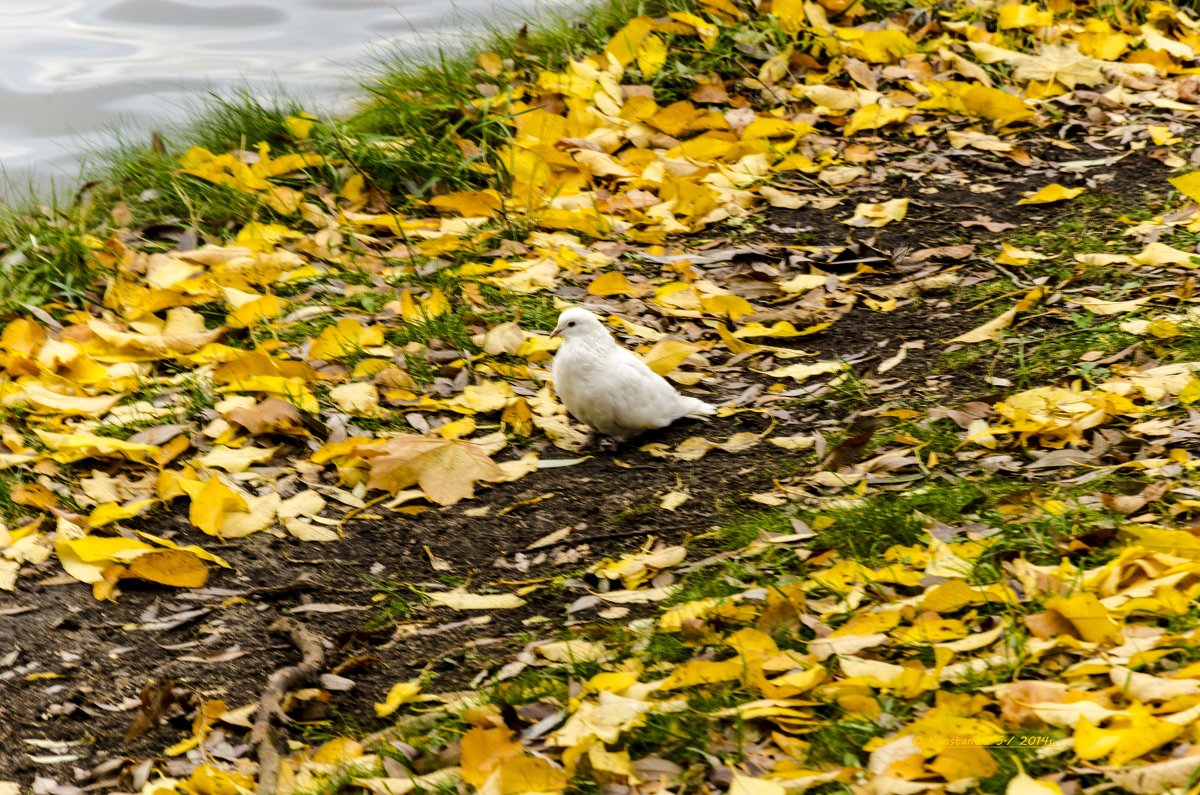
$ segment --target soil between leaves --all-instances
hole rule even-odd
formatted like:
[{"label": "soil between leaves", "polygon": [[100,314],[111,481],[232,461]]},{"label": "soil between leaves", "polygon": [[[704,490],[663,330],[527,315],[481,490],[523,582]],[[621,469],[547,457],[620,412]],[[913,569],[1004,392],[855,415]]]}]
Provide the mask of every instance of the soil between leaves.
[{"label": "soil between leaves", "polygon": [[[640,548],[649,537],[684,544],[757,507],[745,496],[770,487],[774,479],[819,468],[812,456],[761,444],[740,455],[714,451],[694,463],[655,458],[637,447],[658,440],[673,445],[693,434],[719,440],[739,431],[764,431],[771,419],[764,415],[743,414],[702,424],[686,422],[574,466],[544,470],[516,482],[480,490],[477,501],[409,517],[375,506],[346,524],[344,538],[327,546],[257,535],[213,549],[235,567],[215,573],[205,590],[178,591],[126,583],[118,604],[98,604],[87,589],[48,564],[20,579],[17,593],[0,603],[0,677],[5,693],[0,710],[0,773],[25,784],[42,774],[68,781],[114,757],[149,758],[191,733],[189,722],[176,719],[126,740],[143,689],[166,682],[236,707],[253,702],[271,672],[295,659],[295,649],[265,631],[281,613],[290,615],[327,640],[331,668],[351,660],[354,686],[306,717],[366,731],[377,728],[372,709],[393,683],[433,670],[439,688],[467,687],[478,672],[515,654],[532,636],[563,626],[566,605],[586,592],[562,581],[598,559]],[[871,312],[859,305],[824,332],[790,340],[791,346],[833,357],[852,358],[866,386],[859,395],[830,394],[787,411],[772,434],[835,433],[852,426],[854,415],[883,401],[902,399],[915,406],[946,405],[985,397],[995,390],[984,377],[1003,377],[1012,363],[999,357],[990,367],[946,365],[944,342],[988,319],[987,311],[969,311],[980,302],[963,289],[931,293],[892,312]],[[1077,209],[1015,205],[1019,193],[1057,178],[1050,163],[1040,172],[961,157],[955,180],[932,193],[917,179],[887,191],[888,198],[910,197],[914,204],[907,223],[852,233],[883,252],[968,243],[994,247],[1005,235],[959,224],[982,215],[1027,230],[1051,227]],[[539,583],[522,608],[475,615],[420,607],[397,621],[421,625],[415,634],[393,637],[394,620],[377,621],[385,604],[376,598],[385,583],[398,588],[467,583],[477,592],[492,584]],[[806,242],[836,243],[848,237],[837,210],[772,211],[738,242],[772,246]],[[1160,165],[1137,154],[1102,170],[1101,189],[1126,197],[1141,193]],[[189,544],[201,535],[179,517],[159,514],[145,518],[144,529]],[[875,374],[876,365],[906,342],[925,341],[885,376]],[[692,497],[672,513],[658,508],[660,495],[681,488]],[[566,526],[573,530],[558,546],[531,551],[528,544]],[[966,186],[977,176],[1002,188],[980,196]],[[41,749],[27,740],[68,742],[65,753]],[[879,283],[896,283],[904,275],[884,270]],[[484,507],[488,514],[471,518],[463,510]],[[1072,161],[1104,154],[1073,152]],[[549,451],[543,458],[569,457],[564,451]]]}]

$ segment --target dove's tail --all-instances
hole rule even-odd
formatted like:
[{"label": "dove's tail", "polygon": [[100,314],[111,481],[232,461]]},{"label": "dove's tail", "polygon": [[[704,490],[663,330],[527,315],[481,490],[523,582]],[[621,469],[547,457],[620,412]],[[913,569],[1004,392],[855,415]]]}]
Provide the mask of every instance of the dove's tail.
[{"label": "dove's tail", "polygon": [[698,418],[716,415],[717,408],[696,398],[688,397],[683,397],[684,416],[694,418]]}]

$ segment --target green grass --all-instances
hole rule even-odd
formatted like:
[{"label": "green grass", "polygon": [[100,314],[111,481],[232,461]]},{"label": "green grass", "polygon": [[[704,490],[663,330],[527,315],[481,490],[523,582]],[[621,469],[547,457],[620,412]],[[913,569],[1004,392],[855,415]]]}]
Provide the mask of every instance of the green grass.
[{"label": "green grass", "polygon": [[[210,98],[185,124],[137,140],[126,138],[106,151],[94,153],[81,172],[87,187],[72,195],[28,196],[0,205],[0,276],[7,286],[0,313],[14,315],[22,304],[58,300],[78,305],[95,299],[87,292],[98,274],[98,262],[88,249],[88,234],[100,242],[119,226],[113,211],[135,231],[154,227],[196,231],[202,242],[227,242],[247,220],[298,222],[296,217],[278,218],[259,195],[216,185],[181,172],[178,159],[191,146],[201,146],[217,154],[235,150],[253,151],[260,141],[269,144],[273,157],[290,152],[316,152],[327,163],[274,180],[298,188],[316,179],[335,190],[355,174],[386,192],[397,210],[447,191],[483,188],[503,189],[510,183],[499,154],[511,135],[515,117],[503,97],[511,86],[507,68],[560,69],[571,59],[601,50],[614,33],[631,17],[693,7],[689,0],[604,0],[588,12],[538,19],[534,28],[504,27],[469,49],[436,52],[421,60],[406,54],[382,59],[363,78],[364,100],[348,118],[317,120],[308,139],[296,140],[284,121],[306,109],[302,101],[282,96],[263,101],[248,91]],[[479,53],[496,53],[506,65],[500,75],[491,76],[476,63]],[[496,89],[492,108],[483,102],[476,86],[487,83]],[[733,48],[728,42],[713,58],[727,57]]]},{"label": "green grass", "polygon": [[13,470],[13,476],[0,479],[0,519],[6,522],[13,523],[30,515],[30,509],[13,501],[13,488],[34,481],[32,475],[25,473],[20,470]]},{"label": "green grass", "polygon": [[968,484],[949,486],[936,483],[900,492],[874,493],[848,506],[813,512],[808,516],[810,525],[819,517],[832,524],[819,532],[815,543],[822,548],[836,549],[840,555],[872,565],[881,562],[883,553],[893,546],[906,546],[922,543],[928,518],[951,524],[961,522],[965,515],[986,501],[986,494],[981,488]]},{"label": "green grass", "polygon": [[373,586],[379,589],[385,596],[383,605],[365,621],[364,626],[365,631],[373,631],[404,622],[414,615],[421,603],[425,601],[422,595],[413,587],[403,583],[390,583],[370,582]]},{"label": "green grass", "polygon": [[1090,382],[1103,381],[1109,374],[1108,369],[1079,359],[1083,354],[1090,351],[1098,351],[1105,356],[1115,353],[1143,339],[1120,330],[1120,323],[1127,319],[1124,315],[1111,318],[1080,311],[1066,316],[1069,327],[1048,329],[1033,342],[1022,342],[1006,346],[1011,367],[1010,377],[1017,388],[1030,388],[1064,378],[1081,377]]},{"label": "green grass", "polygon": [[93,276],[84,237],[91,225],[87,209],[74,204],[62,209],[50,206],[32,204],[21,212],[0,205],[0,280],[5,286],[4,296],[0,300],[0,311],[10,315],[22,310],[21,304],[41,304],[52,298],[74,305],[82,304]]}]

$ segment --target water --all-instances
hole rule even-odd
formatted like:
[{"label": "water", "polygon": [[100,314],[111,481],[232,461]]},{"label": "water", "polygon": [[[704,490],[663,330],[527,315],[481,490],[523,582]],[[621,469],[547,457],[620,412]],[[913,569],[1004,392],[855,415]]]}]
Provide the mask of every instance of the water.
[{"label": "water", "polygon": [[148,137],[152,127],[185,117],[207,90],[229,92],[247,84],[264,95],[277,91],[311,102],[313,108],[337,112],[355,96],[354,77],[371,58],[393,49],[412,51],[452,42],[482,28],[482,19],[527,18],[579,4],[568,0],[338,0],[7,0],[0,0],[0,168],[14,181],[72,183],[84,150],[109,142],[114,130]]}]

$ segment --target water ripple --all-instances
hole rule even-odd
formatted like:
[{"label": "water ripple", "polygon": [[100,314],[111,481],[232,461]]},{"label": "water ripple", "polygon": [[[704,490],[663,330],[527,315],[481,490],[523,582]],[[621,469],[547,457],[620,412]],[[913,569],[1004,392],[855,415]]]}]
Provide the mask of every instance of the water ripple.
[{"label": "water ripple", "polygon": [[27,170],[72,172],[83,148],[103,142],[112,130],[143,131],[179,116],[199,91],[249,85],[263,91],[279,89],[326,107],[351,91],[353,64],[381,48],[413,49],[451,41],[475,20],[575,5],[569,0],[460,0],[452,4],[439,0],[232,0],[222,3],[176,0],[3,0],[0,4],[0,168],[13,175]]}]

